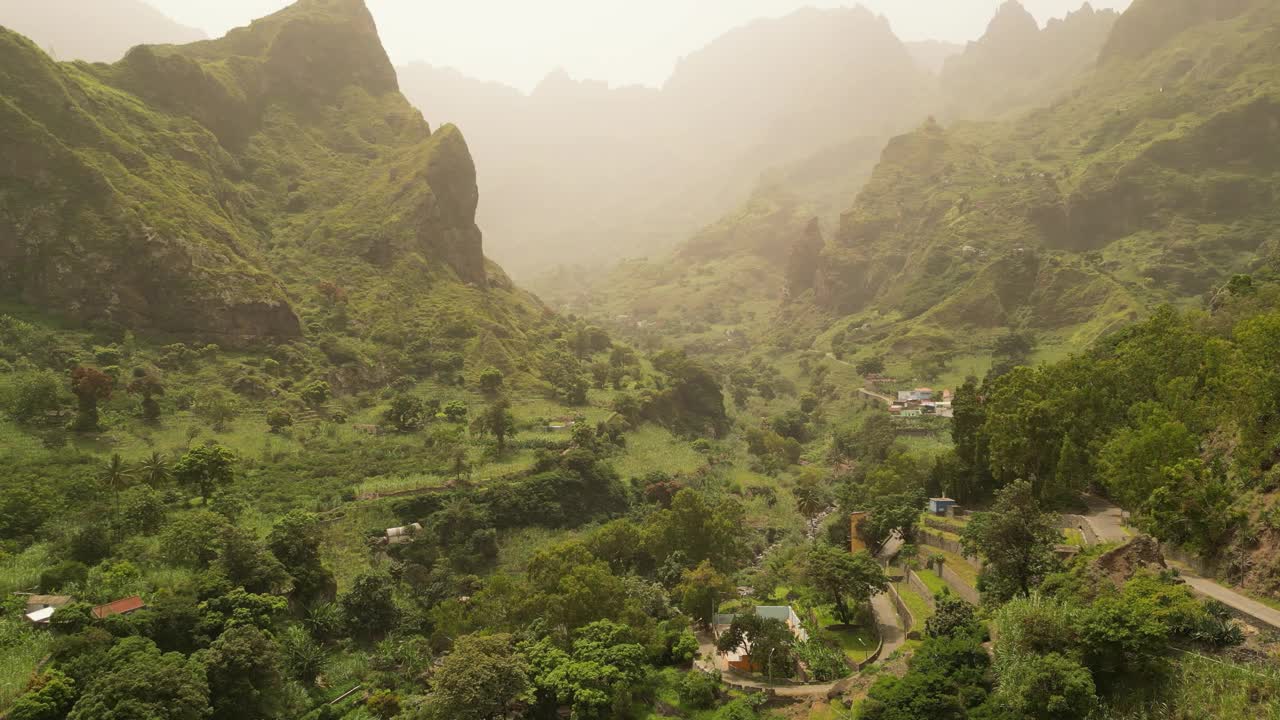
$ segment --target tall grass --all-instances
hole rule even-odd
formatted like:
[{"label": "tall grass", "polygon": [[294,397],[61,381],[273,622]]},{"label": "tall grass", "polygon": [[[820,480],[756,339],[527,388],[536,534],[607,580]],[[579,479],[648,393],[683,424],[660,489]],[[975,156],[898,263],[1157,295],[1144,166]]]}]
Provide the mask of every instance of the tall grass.
[{"label": "tall grass", "polygon": [[20,554],[8,556],[0,556],[0,596],[7,596],[14,592],[31,590],[38,584],[40,573],[52,563],[49,543],[39,543],[28,548]]},{"label": "tall grass", "polygon": [[1200,720],[1207,717],[1216,720],[1274,720],[1280,717],[1280,669],[1273,664],[1243,664],[1186,652],[1178,658],[1176,668],[1158,699],[1133,704],[1113,702],[1112,707],[1101,712],[1101,720]]},{"label": "tall grass", "polygon": [[25,689],[39,662],[49,653],[52,643],[52,637],[47,631],[26,626],[24,622],[17,618],[0,621],[0,711],[8,708]]},{"label": "tall grass", "polygon": [[641,476],[651,471],[661,471],[671,474],[692,472],[706,464],[706,458],[694,450],[689,442],[681,440],[664,428],[654,425],[646,425],[626,435],[627,447],[625,455],[613,459],[613,465],[624,479]]}]

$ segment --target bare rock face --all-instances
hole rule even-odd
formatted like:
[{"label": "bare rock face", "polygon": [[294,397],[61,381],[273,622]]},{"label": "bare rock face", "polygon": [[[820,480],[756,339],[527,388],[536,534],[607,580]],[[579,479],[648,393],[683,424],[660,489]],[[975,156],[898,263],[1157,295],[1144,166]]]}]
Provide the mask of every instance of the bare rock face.
[{"label": "bare rock face", "polygon": [[1108,552],[1097,559],[1094,564],[1095,569],[1118,587],[1142,570],[1162,571],[1169,569],[1156,540],[1148,536],[1140,536],[1126,544]]}]

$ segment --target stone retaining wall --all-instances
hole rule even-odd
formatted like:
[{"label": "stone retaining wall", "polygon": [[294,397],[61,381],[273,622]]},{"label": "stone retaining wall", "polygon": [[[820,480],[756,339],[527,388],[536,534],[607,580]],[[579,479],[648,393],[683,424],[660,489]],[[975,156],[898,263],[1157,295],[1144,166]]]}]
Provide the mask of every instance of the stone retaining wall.
[{"label": "stone retaining wall", "polygon": [[902,621],[906,638],[910,640],[915,640],[920,639],[921,634],[915,618],[901,597],[896,587],[890,583],[888,590],[889,594]]}]

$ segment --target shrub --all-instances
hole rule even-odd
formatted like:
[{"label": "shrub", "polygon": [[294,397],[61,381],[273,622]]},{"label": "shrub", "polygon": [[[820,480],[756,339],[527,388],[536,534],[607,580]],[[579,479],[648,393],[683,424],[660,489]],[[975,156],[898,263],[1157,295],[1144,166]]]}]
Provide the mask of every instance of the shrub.
[{"label": "shrub", "polygon": [[718,672],[714,674],[709,674],[698,670],[694,670],[685,674],[681,679],[677,689],[680,701],[686,708],[699,710],[711,708],[715,703],[719,693],[721,679]]}]

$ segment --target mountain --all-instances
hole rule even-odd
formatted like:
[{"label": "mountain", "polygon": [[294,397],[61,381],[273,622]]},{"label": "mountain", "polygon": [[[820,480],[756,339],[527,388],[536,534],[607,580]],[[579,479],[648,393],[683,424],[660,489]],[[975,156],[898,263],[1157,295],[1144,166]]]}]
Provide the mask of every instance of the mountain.
[{"label": "mountain", "polygon": [[328,333],[400,344],[462,326],[503,346],[524,336],[515,314],[539,318],[542,308],[514,289],[499,268],[486,261],[474,215],[479,199],[473,162],[461,132],[451,125],[432,130],[398,90],[397,79],[363,0],[304,0],[222,38],[183,46],[139,46],[115,65],[56,63],[30,41],[11,31],[0,32],[0,284],[7,299],[84,324],[211,339],[230,344]]},{"label": "mountain", "polygon": [[965,47],[963,44],[932,40],[922,41],[906,42],[905,45],[919,66],[928,72],[936,75],[940,73],[946,61],[964,51]]},{"label": "mountain", "polygon": [[941,91],[947,100],[941,114],[950,119],[986,119],[1014,112],[1026,111],[1046,104],[1068,90],[1079,76],[1093,67],[1119,15],[1111,10],[1096,10],[1089,4],[1063,18],[1053,19],[1042,29],[1032,15],[1016,0],[1010,0],[1002,5],[983,36],[946,60],[940,74]]},{"label": "mountain", "polygon": [[659,252],[740,203],[765,169],[804,159],[820,149],[861,135],[888,135],[910,127],[923,113],[929,80],[883,19],[861,9],[809,10],[737,28],[679,62],[663,89],[609,87],[603,83],[575,80],[562,71],[551,74],[529,95],[478,81],[464,82],[456,73],[418,64],[399,69],[406,94],[432,122],[458,122],[466,128],[477,158],[483,197],[479,218],[495,257],[515,273],[533,275],[569,257],[581,263],[595,263]]},{"label": "mountain", "polygon": [[180,25],[142,0],[42,0],[36,3],[29,0],[0,0],[0,25],[24,35],[60,60],[83,60],[93,62],[114,62],[120,60],[129,49],[140,44],[181,44],[206,39],[201,30]]},{"label": "mountain", "polygon": [[1276,251],[1280,120],[1280,6],[1257,0],[1233,15],[1206,0],[1183,31],[1171,32],[1158,0],[1142,0],[1131,7],[1108,42],[1109,55],[1073,94],[1015,121],[945,128],[935,122],[893,140],[827,249],[816,282],[816,304],[858,330],[849,337],[856,347],[962,355],[1010,328],[1030,330],[1068,348],[1124,325],[1161,303],[1185,303],[1204,296],[1230,276],[1266,262]]}]

